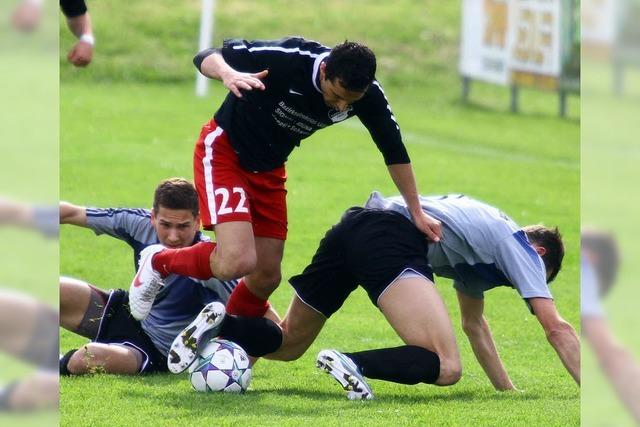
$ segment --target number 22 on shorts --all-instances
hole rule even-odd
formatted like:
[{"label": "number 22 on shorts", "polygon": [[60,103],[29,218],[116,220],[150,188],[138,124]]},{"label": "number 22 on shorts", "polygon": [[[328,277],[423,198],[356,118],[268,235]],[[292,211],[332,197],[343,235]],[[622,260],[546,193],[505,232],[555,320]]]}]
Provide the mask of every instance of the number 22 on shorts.
[{"label": "number 22 on shorts", "polygon": [[243,188],[239,187],[233,187],[232,194],[239,194],[239,200],[235,208],[229,205],[230,199],[231,199],[229,191],[227,188],[218,188],[213,192],[216,196],[220,195],[222,198],[217,214],[222,215],[233,213],[249,213],[248,209],[246,206],[246,194]]}]

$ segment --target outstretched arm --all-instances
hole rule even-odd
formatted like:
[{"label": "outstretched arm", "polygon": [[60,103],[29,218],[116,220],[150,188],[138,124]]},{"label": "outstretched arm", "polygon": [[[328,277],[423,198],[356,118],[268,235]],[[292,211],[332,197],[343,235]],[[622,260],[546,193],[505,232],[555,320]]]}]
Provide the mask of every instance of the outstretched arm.
[{"label": "outstretched arm", "polygon": [[208,49],[198,54],[194,59],[194,63],[203,76],[222,81],[225,87],[235,94],[235,96],[242,98],[241,90],[254,90],[252,89],[264,90],[265,87],[262,81],[268,74],[267,70],[260,71],[259,73],[243,73],[237,71],[227,64],[222,55],[217,51],[213,49]]},{"label": "outstretched arm", "polygon": [[583,316],[582,321],[583,335],[593,350],[602,369],[611,382],[618,395],[634,417],[636,421],[640,423],[640,392],[640,366],[629,352],[616,341],[605,319],[598,317],[591,317]]},{"label": "outstretched arm", "polygon": [[506,371],[499,356],[488,324],[483,314],[484,304],[484,300],[470,297],[458,292],[458,299],[461,311],[462,326],[464,331],[468,338],[476,358],[480,364],[493,385],[498,390],[516,390]]},{"label": "outstretched arm", "polygon": [[59,206],[60,220],[60,224],[69,224],[83,227],[87,227],[87,219],[86,208],[82,206],[78,206],[71,204],[67,202],[60,202]]},{"label": "outstretched arm", "polygon": [[560,316],[552,299],[544,298],[530,298],[528,301],[532,308],[534,313],[544,330],[548,341],[553,347],[567,370],[577,383],[580,384],[580,341],[573,327]]},{"label": "outstretched arm", "polygon": [[407,207],[417,228],[425,234],[429,240],[437,242],[441,237],[441,223],[424,212],[421,206],[412,167],[410,163],[404,164],[392,164],[388,166],[389,172],[396,186],[407,204]]}]

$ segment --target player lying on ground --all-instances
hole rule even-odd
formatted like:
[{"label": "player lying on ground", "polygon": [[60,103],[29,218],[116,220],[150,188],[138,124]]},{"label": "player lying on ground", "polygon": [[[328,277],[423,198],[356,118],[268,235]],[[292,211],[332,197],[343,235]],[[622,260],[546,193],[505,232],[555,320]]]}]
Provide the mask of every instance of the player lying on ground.
[{"label": "player lying on ground", "polygon": [[[302,274],[289,279],[296,292],[282,324],[283,342],[279,350],[266,358],[291,361],[301,356],[314,341],[328,318],[340,308],[350,293],[360,284],[406,345],[397,347],[342,354],[334,350],[322,350],[318,356],[317,365],[330,373],[349,393],[349,398],[371,398],[372,393],[364,377],[409,384],[424,382],[445,385],[455,384],[461,376],[460,357],[447,311],[433,284],[432,270],[442,276],[453,278],[459,297],[463,326],[477,358],[495,387],[503,391],[514,388],[500,360],[483,313],[483,292],[499,285],[513,286],[526,301],[541,324],[549,341],[574,379],[579,382],[579,340],[573,328],[558,315],[547,285],[560,271],[564,250],[558,231],[538,226],[520,228],[503,213],[495,208],[463,196],[451,196],[421,199],[427,212],[442,222],[443,237],[439,243],[429,243],[410,221],[402,199],[384,199],[375,192],[367,203],[367,209],[351,208],[323,239],[311,263]],[[186,369],[195,357],[195,352],[184,343],[224,324],[222,310],[213,324],[187,329],[172,343],[172,350],[179,356],[169,361],[170,371],[177,372]]]},{"label": "player lying on ground", "polygon": [[0,292],[0,353],[6,354],[37,367],[38,371],[4,386],[0,386],[0,411],[23,411],[58,408],[59,384],[57,371],[58,341],[58,316],[56,310],[30,296],[5,290]]},{"label": "player lying on ground", "polygon": [[587,230],[582,232],[581,245],[582,252],[581,261],[581,310],[582,332],[587,342],[592,349],[604,373],[608,378],[617,394],[636,421],[640,424],[640,365],[634,358],[631,352],[620,343],[615,336],[610,326],[600,300],[607,295],[615,283],[620,259],[617,245],[612,235],[603,231]]},{"label": "player lying on ground", "polygon": [[[203,75],[221,81],[230,91],[214,118],[203,127],[194,152],[194,176],[199,195],[204,229],[215,229],[217,243],[201,243],[186,251],[175,251],[157,247],[150,265],[141,263],[143,287],[158,290],[163,285],[162,277],[172,273],[207,279],[213,276],[225,280],[243,277],[227,303],[228,313],[259,318],[268,310],[268,299],[281,280],[281,264],[287,232],[286,183],[285,163],[292,150],[317,131],[356,115],[368,130],[382,155],[392,180],[408,203],[417,227],[431,239],[438,240],[440,232],[440,224],[420,208],[412,167],[395,118],[381,86],[375,79],[376,59],[372,51],[362,44],[346,41],[332,48],[298,37],[286,37],[279,40],[226,40],[220,49],[207,49],[196,56],[194,63]],[[139,294],[132,289],[132,314],[139,320],[146,316],[153,298],[151,293]]]},{"label": "player lying on ground", "polygon": [[[149,316],[142,322],[133,319],[129,312],[127,291],[118,289],[106,292],[82,281],[61,277],[60,286],[60,324],[63,328],[93,340],[78,350],[70,350],[60,361],[60,369],[62,374],[83,374],[93,372],[128,374],[166,372],[167,366],[166,356],[170,345],[178,333],[195,318],[205,305],[213,301],[226,301],[236,282],[223,282],[213,279],[202,281],[183,276],[172,275],[167,278],[168,286],[156,297]],[[152,210],[140,209],[99,209],[77,206],[64,202],[60,203],[60,223],[86,227],[98,234],[106,234],[129,243],[134,252],[134,266],[147,246],[159,243],[172,248],[183,248],[209,239],[199,231],[199,216],[197,194],[193,185],[182,178],[173,178],[161,182],[155,191]]]}]

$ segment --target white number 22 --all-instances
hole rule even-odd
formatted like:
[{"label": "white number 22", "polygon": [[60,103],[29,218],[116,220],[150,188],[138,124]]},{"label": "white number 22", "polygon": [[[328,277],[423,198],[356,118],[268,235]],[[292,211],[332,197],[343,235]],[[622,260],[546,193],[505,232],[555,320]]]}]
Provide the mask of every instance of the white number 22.
[{"label": "white number 22", "polygon": [[246,195],[244,189],[240,187],[234,187],[233,192],[234,194],[238,193],[240,195],[240,199],[237,205],[234,210],[233,208],[228,206],[230,198],[229,192],[227,188],[219,188],[215,190],[214,195],[222,195],[222,201],[218,210],[218,215],[229,214],[233,212],[240,213],[248,213],[248,209],[245,205],[246,201]]}]

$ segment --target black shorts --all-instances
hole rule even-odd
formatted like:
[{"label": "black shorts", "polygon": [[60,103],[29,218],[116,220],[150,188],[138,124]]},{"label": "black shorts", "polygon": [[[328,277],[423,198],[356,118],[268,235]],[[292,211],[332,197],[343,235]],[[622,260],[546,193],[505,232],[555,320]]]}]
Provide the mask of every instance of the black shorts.
[{"label": "black shorts", "polygon": [[143,354],[143,358],[140,373],[145,373],[168,372],[167,359],[155,346],[149,337],[142,328],[141,323],[132,317],[129,310],[129,297],[126,291],[120,289],[111,291],[100,324],[96,337],[93,342],[108,344],[117,344],[126,346],[137,349]]},{"label": "black shorts", "polygon": [[289,280],[301,300],[328,318],[340,308],[348,296],[359,284],[365,289],[375,306],[381,293],[404,271],[410,269],[433,281],[433,273],[427,258],[428,241],[409,219],[395,212],[352,207],[344,214],[340,222],[331,228],[320,243],[319,247],[311,262],[300,275],[294,276]]}]

